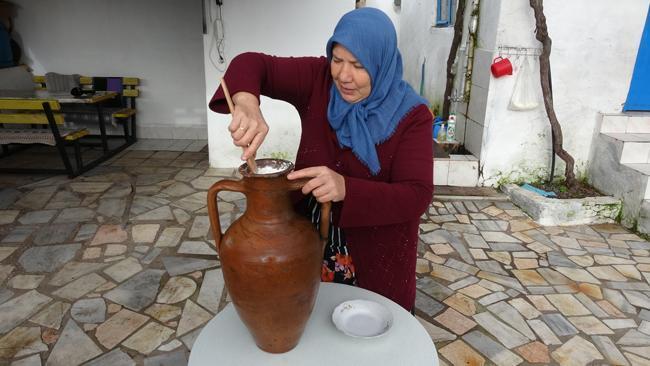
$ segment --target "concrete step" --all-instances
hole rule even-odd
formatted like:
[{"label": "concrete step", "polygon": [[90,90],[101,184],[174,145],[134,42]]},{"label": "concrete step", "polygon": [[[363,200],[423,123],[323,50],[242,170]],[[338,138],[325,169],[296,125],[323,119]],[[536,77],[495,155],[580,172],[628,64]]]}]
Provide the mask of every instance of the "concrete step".
[{"label": "concrete step", "polygon": [[452,155],[447,158],[434,158],[434,185],[439,186],[476,187],[478,183],[478,159],[471,155]]},{"label": "concrete step", "polygon": [[646,163],[650,162],[650,133],[604,133],[602,134],[622,143],[623,147],[621,152],[620,161],[622,163]]},{"label": "concrete step", "polygon": [[[594,140],[591,151],[588,177],[590,182],[594,187],[602,192],[623,200],[623,206],[622,223],[628,227],[633,227],[638,218],[641,204],[644,199],[650,199],[649,183],[650,179],[650,163],[645,162],[639,163],[621,163],[621,159],[624,155],[625,145],[630,143],[628,137],[622,137],[608,133],[599,133]],[[630,150],[626,155],[631,157],[636,153],[642,154],[642,152]]]},{"label": "concrete step", "polygon": [[600,132],[607,133],[650,133],[650,113],[646,112],[625,112],[627,113],[607,114],[602,114]]}]

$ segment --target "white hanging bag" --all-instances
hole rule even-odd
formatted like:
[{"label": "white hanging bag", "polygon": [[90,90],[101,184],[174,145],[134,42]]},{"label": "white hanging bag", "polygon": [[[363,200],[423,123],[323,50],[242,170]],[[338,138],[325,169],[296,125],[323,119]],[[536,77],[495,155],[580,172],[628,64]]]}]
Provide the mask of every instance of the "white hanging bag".
[{"label": "white hanging bag", "polygon": [[525,57],[520,67],[508,108],[514,111],[522,111],[531,110],[537,108],[539,104],[538,90],[539,86],[539,77],[535,79],[534,70],[531,64],[528,57]]}]

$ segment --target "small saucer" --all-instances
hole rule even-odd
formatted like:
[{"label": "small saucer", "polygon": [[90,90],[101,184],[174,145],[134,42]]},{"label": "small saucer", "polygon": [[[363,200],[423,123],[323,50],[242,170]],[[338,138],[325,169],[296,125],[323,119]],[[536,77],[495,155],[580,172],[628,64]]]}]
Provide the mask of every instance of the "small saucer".
[{"label": "small saucer", "polygon": [[338,305],[334,310],[332,314],[332,319],[337,329],[349,336],[363,338],[376,338],[386,333],[392,325],[393,321],[393,316],[387,307],[371,300],[354,300],[346,301]]}]

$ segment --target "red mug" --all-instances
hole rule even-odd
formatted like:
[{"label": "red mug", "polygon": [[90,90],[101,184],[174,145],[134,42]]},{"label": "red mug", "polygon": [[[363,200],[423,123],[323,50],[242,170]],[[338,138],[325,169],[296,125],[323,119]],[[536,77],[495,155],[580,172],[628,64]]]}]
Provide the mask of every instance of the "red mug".
[{"label": "red mug", "polygon": [[497,78],[506,75],[512,75],[513,71],[512,63],[507,58],[503,58],[500,56],[494,59],[491,67],[491,71],[494,77]]}]

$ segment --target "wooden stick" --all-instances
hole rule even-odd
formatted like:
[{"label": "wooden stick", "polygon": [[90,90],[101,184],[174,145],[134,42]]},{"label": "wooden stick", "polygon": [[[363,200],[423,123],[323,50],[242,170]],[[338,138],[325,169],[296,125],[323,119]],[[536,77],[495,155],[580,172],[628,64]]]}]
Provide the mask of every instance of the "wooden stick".
[{"label": "wooden stick", "polygon": [[[231,115],[234,111],[234,105],[228,89],[225,80],[225,78],[221,78],[221,86],[222,88],[227,101],[227,102]],[[247,159],[247,163],[249,168],[249,171],[254,174],[257,172],[257,168],[254,156],[252,156]],[[244,150],[246,149],[242,147],[243,151]]]}]

